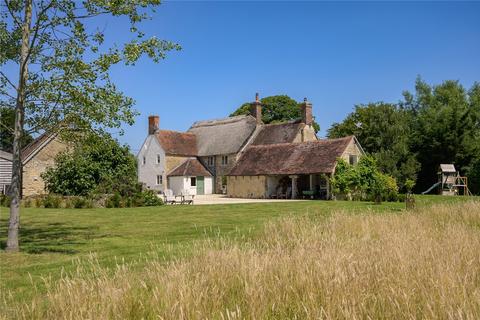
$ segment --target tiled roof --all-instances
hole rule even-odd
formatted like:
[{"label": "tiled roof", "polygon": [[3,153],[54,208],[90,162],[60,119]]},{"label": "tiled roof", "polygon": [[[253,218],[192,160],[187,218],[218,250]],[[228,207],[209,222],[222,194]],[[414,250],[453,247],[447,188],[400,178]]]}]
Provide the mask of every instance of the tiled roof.
[{"label": "tiled roof", "polygon": [[160,144],[164,150],[166,154],[170,155],[189,156],[197,156],[197,144],[195,135],[188,133],[183,133],[174,131],[166,130],[156,130],[155,134]]},{"label": "tiled roof", "polygon": [[53,139],[58,134],[54,133],[44,133],[31,142],[21,150],[21,159],[24,163],[26,161],[35,153],[46,143]]},{"label": "tiled roof", "polygon": [[264,145],[268,144],[289,143],[293,142],[297,135],[305,126],[305,124],[297,121],[298,122],[292,122],[273,124],[269,124],[262,126],[261,130],[255,138],[252,145]]},{"label": "tiled roof", "polygon": [[181,164],[168,173],[167,176],[212,176],[210,172],[202,165],[198,159],[194,158],[189,158]]},{"label": "tiled roof", "polygon": [[197,137],[198,155],[203,156],[237,153],[245,144],[256,128],[256,119],[249,115],[238,116],[215,120],[195,122],[188,131],[189,133],[193,134]]},{"label": "tiled roof", "polygon": [[336,139],[327,139],[315,141],[298,143],[289,143],[249,146],[229,173],[232,176],[276,175],[299,174],[328,173],[333,173],[335,169],[337,159],[342,156],[348,145],[354,138],[353,136]]}]

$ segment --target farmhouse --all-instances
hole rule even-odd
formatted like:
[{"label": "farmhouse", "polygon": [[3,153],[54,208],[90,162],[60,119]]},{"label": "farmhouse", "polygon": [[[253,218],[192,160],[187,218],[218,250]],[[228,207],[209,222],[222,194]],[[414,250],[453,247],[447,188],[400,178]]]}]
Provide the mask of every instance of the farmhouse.
[{"label": "farmhouse", "polygon": [[185,192],[192,194],[224,193],[229,196],[262,198],[269,197],[295,197],[299,195],[298,190],[306,191],[316,195],[322,192],[324,198],[329,198],[328,178],[334,171],[337,157],[343,157],[350,161],[356,162],[363,152],[357,140],[353,137],[331,140],[318,140],[313,127],[312,104],[306,100],[300,105],[302,117],[294,121],[274,124],[263,124],[262,119],[262,107],[257,94],[255,100],[251,105],[250,114],[219,119],[195,122],[186,132],[179,132],[159,129],[159,116],[150,116],[148,134],[137,156],[138,164],[138,180],[148,188],[162,192],[170,188],[176,195]]}]

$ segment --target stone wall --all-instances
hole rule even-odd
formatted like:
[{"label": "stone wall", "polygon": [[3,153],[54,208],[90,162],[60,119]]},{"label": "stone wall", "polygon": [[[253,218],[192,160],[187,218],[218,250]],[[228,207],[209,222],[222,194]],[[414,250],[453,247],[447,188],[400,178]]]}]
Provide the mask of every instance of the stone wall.
[{"label": "stone wall", "polygon": [[342,155],[342,157],[348,164],[349,162],[350,155],[355,155],[357,156],[357,160],[359,160],[362,155],[363,155],[361,150],[357,143],[356,143],[354,139],[352,139]]},{"label": "stone wall", "polygon": [[208,156],[201,157],[199,158],[203,165],[211,172],[214,177],[214,184],[213,188],[214,188],[213,192],[218,194],[222,192],[222,177],[227,175],[236,163],[237,159],[237,154],[228,154],[228,164],[222,165],[222,155],[217,155],[213,156],[214,158],[214,165],[208,165]]},{"label": "stone wall", "polygon": [[227,194],[229,197],[242,198],[266,198],[267,188],[267,181],[266,176],[227,176]]},{"label": "stone wall", "polygon": [[58,137],[52,140],[46,145],[31,159],[23,165],[22,188],[22,196],[30,196],[44,194],[46,193],[45,184],[40,175],[48,168],[54,165],[54,160],[57,154],[67,149],[67,145],[61,142]]}]

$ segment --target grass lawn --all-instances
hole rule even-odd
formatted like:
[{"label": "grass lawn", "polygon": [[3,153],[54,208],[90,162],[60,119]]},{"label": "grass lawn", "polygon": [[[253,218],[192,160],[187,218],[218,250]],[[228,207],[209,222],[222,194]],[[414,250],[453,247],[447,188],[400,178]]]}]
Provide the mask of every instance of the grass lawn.
[{"label": "grass lawn", "polygon": [[[384,203],[380,205],[364,202],[326,201],[307,201],[303,202],[290,202],[194,206],[171,206],[115,209],[53,209],[23,208],[21,214],[21,253],[13,254],[0,253],[0,274],[1,290],[10,290],[16,297],[28,299],[32,292],[31,278],[41,289],[42,277],[59,277],[62,270],[73,270],[75,259],[84,257],[95,252],[101,264],[106,266],[113,265],[119,258],[128,261],[139,260],[148,253],[154,251],[169,258],[180,248],[184,251],[192,241],[217,236],[248,236],[256,233],[267,220],[280,216],[310,214],[326,215],[337,210],[347,210],[351,211],[369,209],[385,212],[403,211],[404,203]],[[417,196],[417,205],[422,206],[440,202],[462,201],[473,198],[429,196]],[[0,247],[5,248],[8,217],[8,208],[0,208]]]}]

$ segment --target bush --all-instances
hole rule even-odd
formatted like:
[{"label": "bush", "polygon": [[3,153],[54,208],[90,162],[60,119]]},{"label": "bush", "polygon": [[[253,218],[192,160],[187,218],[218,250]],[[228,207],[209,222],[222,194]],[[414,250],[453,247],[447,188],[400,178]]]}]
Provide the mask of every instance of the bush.
[{"label": "bush", "polygon": [[117,192],[107,199],[106,203],[106,207],[109,208],[119,208],[123,207],[123,205],[122,196]]},{"label": "bush", "polygon": [[370,156],[363,156],[357,165],[351,165],[342,159],[338,159],[336,170],[331,182],[334,194],[355,200],[372,200],[378,203],[384,200],[391,201],[396,201],[398,196],[398,187],[394,178],[379,171],[376,164],[375,159]]},{"label": "bush", "polygon": [[72,198],[72,204],[74,208],[92,208],[93,206],[93,204],[91,200],[84,197],[78,196],[80,197],[76,197]]},{"label": "bush", "polygon": [[9,207],[11,203],[11,197],[3,194],[0,194],[0,206],[5,207]]},{"label": "bush", "polygon": [[61,207],[62,199],[61,197],[54,195],[48,194],[43,200],[43,206],[46,208],[59,208]]},{"label": "bush", "polygon": [[158,206],[163,205],[163,202],[160,197],[158,197],[157,193],[152,190],[146,190],[142,192],[141,191],[140,198],[143,202],[143,206]]}]

